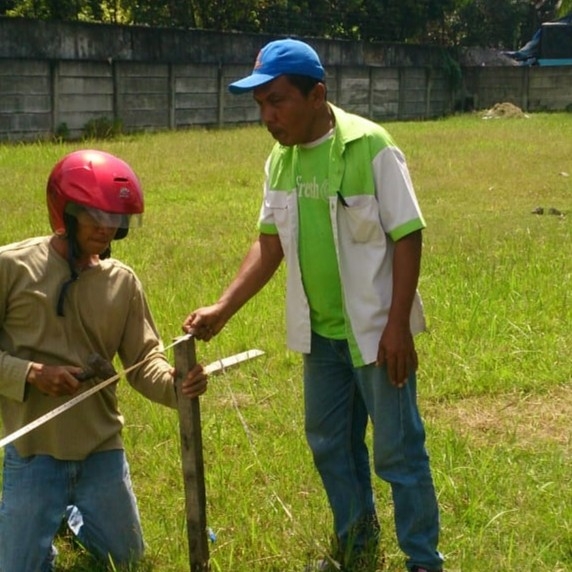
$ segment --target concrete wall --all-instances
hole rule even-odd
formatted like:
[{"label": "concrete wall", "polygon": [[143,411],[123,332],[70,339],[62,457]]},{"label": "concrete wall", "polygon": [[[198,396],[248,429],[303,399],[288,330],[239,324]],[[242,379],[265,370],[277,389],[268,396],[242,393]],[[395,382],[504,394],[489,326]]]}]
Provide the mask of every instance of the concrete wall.
[{"label": "concrete wall", "polygon": [[[124,132],[187,128],[197,126],[258,122],[258,110],[250,94],[234,96],[227,92],[228,82],[250,73],[251,65],[174,64],[133,61],[89,61],[0,59],[0,140],[24,140],[45,139],[64,133],[71,138],[81,137],[88,121],[102,118],[120,121]],[[449,113],[451,99],[446,79],[438,69],[429,75],[427,68],[411,67],[336,66],[328,68],[326,79],[331,102],[375,120],[430,118]]]},{"label": "concrete wall", "polygon": [[520,66],[516,67],[481,67],[465,68],[464,73],[464,84],[466,92],[474,97],[475,107],[485,109],[492,107],[495,103],[508,102],[518,106],[525,111],[533,112],[538,111],[572,111],[572,66],[559,66],[537,67]]},{"label": "concrete wall", "polygon": [[[156,28],[30,20],[0,17],[0,58],[25,59],[46,59],[155,62],[217,64],[244,64],[251,66],[261,46],[277,37],[268,35],[218,32],[199,30],[183,30],[167,28]],[[434,65],[442,60],[443,50],[437,47],[327,40],[322,38],[308,38],[309,42],[315,47],[325,64],[348,66],[372,65],[391,66],[415,66]]]},{"label": "concrete wall", "polygon": [[[259,48],[275,37],[257,35],[36,21],[0,18],[0,140],[20,141],[51,138],[56,133],[75,138],[81,137],[88,122],[101,119],[120,122],[125,132],[258,122],[258,111],[250,95],[232,96],[227,91],[228,83],[249,73]],[[309,38],[309,42],[316,48],[326,68],[329,99],[336,104],[377,121],[439,117],[451,112],[458,94],[453,92],[443,62],[447,55],[441,48],[327,40]],[[572,68],[479,67],[465,68],[463,92],[483,108],[505,100],[528,110],[565,109],[572,106]]]}]

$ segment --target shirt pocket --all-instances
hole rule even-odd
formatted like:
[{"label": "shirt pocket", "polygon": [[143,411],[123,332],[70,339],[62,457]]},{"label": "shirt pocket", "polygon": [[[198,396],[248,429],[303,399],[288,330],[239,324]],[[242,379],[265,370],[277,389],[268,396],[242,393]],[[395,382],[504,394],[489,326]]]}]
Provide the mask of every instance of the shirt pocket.
[{"label": "shirt pocket", "polygon": [[344,197],[344,202],[339,206],[338,211],[343,218],[347,229],[353,242],[362,243],[376,241],[383,241],[383,229],[381,224],[377,199],[371,195],[355,195],[357,196]]}]

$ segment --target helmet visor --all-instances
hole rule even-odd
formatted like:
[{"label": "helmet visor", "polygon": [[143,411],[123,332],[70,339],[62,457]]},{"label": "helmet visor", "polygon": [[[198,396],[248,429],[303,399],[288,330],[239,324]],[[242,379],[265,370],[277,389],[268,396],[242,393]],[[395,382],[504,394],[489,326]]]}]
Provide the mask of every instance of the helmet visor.
[{"label": "helmet visor", "polygon": [[84,213],[99,226],[113,228],[124,228],[124,229],[141,226],[142,222],[142,214],[129,214],[113,213],[91,207],[88,207],[71,202],[66,205],[65,212],[77,218],[79,213]]}]

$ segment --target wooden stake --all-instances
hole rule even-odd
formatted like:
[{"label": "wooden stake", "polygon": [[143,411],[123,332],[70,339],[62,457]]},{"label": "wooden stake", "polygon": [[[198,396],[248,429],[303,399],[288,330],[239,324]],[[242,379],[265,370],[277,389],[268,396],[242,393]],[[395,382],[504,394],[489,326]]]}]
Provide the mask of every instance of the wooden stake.
[{"label": "wooden stake", "polygon": [[209,570],[209,554],[206,517],[206,492],[205,485],[200,410],[199,397],[190,399],[182,395],[181,385],[189,370],[193,368],[196,363],[195,340],[191,338],[175,346],[175,387],[178,400],[178,407],[183,477],[184,483],[190,572],[205,572]]}]

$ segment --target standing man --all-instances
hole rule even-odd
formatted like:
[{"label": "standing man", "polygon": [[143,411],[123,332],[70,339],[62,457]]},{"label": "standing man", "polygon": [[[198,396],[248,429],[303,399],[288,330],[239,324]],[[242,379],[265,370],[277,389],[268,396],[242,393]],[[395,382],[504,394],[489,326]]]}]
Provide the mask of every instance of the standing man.
[{"label": "standing man", "polygon": [[252,74],[229,85],[232,94],[252,91],[264,124],[277,142],[266,163],[264,196],[258,225],[260,234],[246,256],[234,280],[215,304],[193,311],[182,326],[206,341],[218,333],[232,316],[267,283],[284,258],[288,267],[286,300],[288,345],[304,355],[305,433],[332,509],[336,542],[332,554],[307,570],[339,570],[358,572],[375,570],[380,529],[374,504],[365,435],[368,418],[372,419],[374,435],[373,452],[376,474],[392,486],[398,544],[407,556],[406,567],[411,572],[441,572],[443,560],[437,549],[439,530],[438,508],[425,445],[425,433],[416,402],[417,357],[412,336],[424,329],[424,316],[417,290],[424,224],[403,154],[383,128],[365,119],[349,114],[327,102],[324,70],[316,52],[304,42],[288,39],[268,43],[259,53]]},{"label": "standing man", "polygon": [[[130,166],[115,156],[100,151],[84,150],[70,153],[55,165],[47,183],[47,203],[53,235],[26,240],[0,248],[0,406],[4,432],[8,435],[68,401],[83,388],[98,381],[78,381],[91,353],[110,361],[118,354],[125,368],[142,364],[127,375],[128,382],[148,399],[176,408],[172,366],[167,361],[140,282],[131,269],[110,256],[112,240],[124,238],[143,213],[142,187]],[[1,504],[0,509],[0,571],[5,572],[52,572],[56,553],[53,540],[66,513],[81,543],[94,556],[116,567],[140,560],[144,550],[140,520],[121,437],[123,418],[117,406],[116,384],[112,384],[5,447]],[[206,377],[200,364],[190,372],[182,385],[182,394],[195,398],[206,390]]]}]

